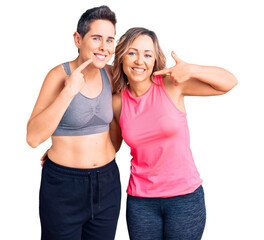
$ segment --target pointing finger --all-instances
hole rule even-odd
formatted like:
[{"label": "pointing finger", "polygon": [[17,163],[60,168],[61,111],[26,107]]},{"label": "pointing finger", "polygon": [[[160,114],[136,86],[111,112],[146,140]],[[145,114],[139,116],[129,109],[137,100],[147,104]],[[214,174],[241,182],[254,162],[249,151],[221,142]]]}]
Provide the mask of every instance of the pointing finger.
[{"label": "pointing finger", "polygon": [[177,63],[181,61],[182,61],[176,54],[173,50],[171,53],[172,58],[175,60],[176,64]]},{"label": "pointing finger", "polygon": [[166,69],[154,72],[153,74],[154,76],[159,75],[169,75],[171,73],[171,69],[169,68],[170,69]]},{"label": "pointing finger", "polygon": [[86,68],[92,61],[92,59],[90,59],[88,60],[83,63],[77,68],[76,69],[75,71],[79,71],[80,73],[84,68],[85,70],[85,66]]}]

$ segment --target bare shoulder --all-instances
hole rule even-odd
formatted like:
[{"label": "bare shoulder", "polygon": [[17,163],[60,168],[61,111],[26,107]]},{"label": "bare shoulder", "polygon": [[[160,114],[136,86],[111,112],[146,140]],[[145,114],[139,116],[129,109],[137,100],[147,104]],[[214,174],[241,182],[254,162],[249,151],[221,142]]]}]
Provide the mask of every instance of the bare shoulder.
[{"label": "bare shoulder", "polygon": [[49,71],[43,83],[42,90],[46,92],[48,91],[57,92],[57,93],[61,91],[64,86],[64,82],[67,75],[62,64],[60,64]]},{"label": "bare shoulder", "polygon": [[49,71],[43,83],[37,100],[32,113],[31,118],[32,118],[39,113],[48,107],[56,98],[64,87],[65,76],[66,77],[67,76],[62,65],[58,65]]},{"label": "bare shoulder", "polygon": [[65,79],[65,78],[67,75],[62,64],[58,65],[51,69],[48,73],[45,80],[50,78],[54,78],[58,81],[62,80],[60,79]]},{"label": "bare shoulder", "polygon": [[173,80],[169,77],[171,76],[167,76],[163,79],[166,81],[163,81],[165,89],[168,95],[172,101],[179,110],[183,112],[186,112],[184,101],[183,88],[183,83],[177,83]]}]

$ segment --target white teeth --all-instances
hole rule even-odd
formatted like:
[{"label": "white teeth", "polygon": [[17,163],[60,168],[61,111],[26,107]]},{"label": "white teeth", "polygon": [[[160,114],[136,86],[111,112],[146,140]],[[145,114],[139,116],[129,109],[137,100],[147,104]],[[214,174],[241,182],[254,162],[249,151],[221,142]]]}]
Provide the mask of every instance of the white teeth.
[{"label": "white teeth", "polygon": [[106,56],[102,55],[96,55],[98,54],[94,55],[101,60],[103,60],[107,57]]},{"label": "white teeth", "polygon": [[145,70],[144,69],[134,68],[132,69],[138,72],[144,72]]}]

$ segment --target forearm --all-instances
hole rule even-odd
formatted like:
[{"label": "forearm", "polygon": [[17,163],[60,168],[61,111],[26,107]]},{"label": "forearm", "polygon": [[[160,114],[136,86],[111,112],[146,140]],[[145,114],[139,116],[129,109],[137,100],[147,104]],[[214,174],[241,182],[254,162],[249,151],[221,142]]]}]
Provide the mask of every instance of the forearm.
[{"label": "forearm", "polygon": [[233,74],[226,70],[222,68],[210,66],[201,66],[192,64],[190,69],[191,73],[190,75],[192,79],[193,78],[197,79],[200,81],[208,84],[215,89],[219,91],[226,92],[230,90],[237,84],[237,80]]},{"label": "forearm", "polygon": [[27,126],[27,141],[30,146],[35,148],[36,147],[50,137],[57,127],[63,115],[68,107],[74,96],[70,93],[66,87],[60,92],[60,93],[56,99],[45,109],[35,116],[30,119]]}]

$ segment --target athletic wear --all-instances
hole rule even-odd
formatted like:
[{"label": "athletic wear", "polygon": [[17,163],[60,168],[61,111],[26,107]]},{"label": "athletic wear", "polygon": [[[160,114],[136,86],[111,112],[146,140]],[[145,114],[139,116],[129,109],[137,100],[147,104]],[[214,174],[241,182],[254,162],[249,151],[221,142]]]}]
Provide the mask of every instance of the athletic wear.
[{"label": "athletic wear", "polygon": [[[112,105],[112,90],[110,82],[104,68],[100,70],[102,81],[102,91],[97,97],[93,98],[89,98],[85,96],[80,92],[74,97],[66,111],[63,116],[57,128],[51,136],[75,136],[86,135],[105,132],[109,129],[109,124],[112,120],[113,116]],[[71,74],[69,64],[68,62],[63,64],[65,70],[68,76]]]},{"label": "athletic wear", "polygon": [[206,213],[203,189],[201,185],[196,191],[190,194],[168,198],[149,198],[135,197],[128,195],[127,198],[127,221],[130,240],[158,240],[163,239],[170,240],[200,240],[204,230],[206,219]]},{"label": "athletic wear", "polygon": [[156,76],[154,80],[157,84],[153,83],[149,89],[143,96],[134,98],[127,87],[121,95],[122,107],[120,119],[120,124],[124,141],[131,147],[131,153],[132,157],[131,164],[131,173],[127,193],[132,196],[157,198],[160,197],[172,197],[192,193],[201,185],[202,181],[196,168],[190,148],[190,141],[186,113],[179,111],[168,95],[163,84],[161,76]]},{"label": "athletic wear", "polygon": [[90,169],[83,169],[71,168],[59,165],[47,159],[44,164],[42,171],[42,175],[40,193],[40,216],[42,232],[42,240],[108,240],[113,240],[115,235],[120,208],[121,194],[121,189],[119,173],[115,160],[102,167]]}]

